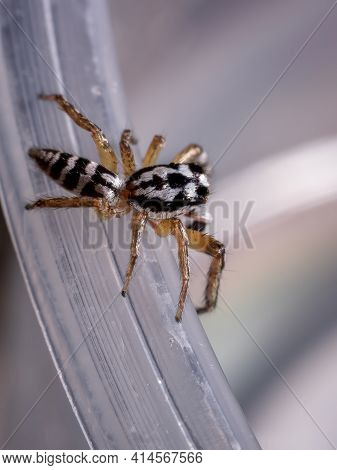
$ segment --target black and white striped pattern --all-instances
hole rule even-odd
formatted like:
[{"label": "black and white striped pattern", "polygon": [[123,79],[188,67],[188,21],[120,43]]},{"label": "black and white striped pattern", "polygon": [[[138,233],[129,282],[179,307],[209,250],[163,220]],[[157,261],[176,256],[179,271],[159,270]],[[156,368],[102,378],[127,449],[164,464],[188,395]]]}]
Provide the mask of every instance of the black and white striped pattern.
[{"label": "black and white striped pattern", "polygon": [[132,205],[138,210],[147,212],[150,217],[158,219],[163,219],[172,217],[189,212],[193,207],[201,204],[205,204],[209,193],[209,184],[206,176],[201,166],[194,164],[172,164],[166,165],[161,165],[144,168],[134,173],[126,182],[126,189],[130,191],[129,199]]},{"label": "black and white striped pattern", "polygon": [[77,195],[93,197],[102,197],[113,203],[116,198],[121,187],[122,183],[118,175],[110,171],[98,163],[67,153],[51,149],[43,149],[33,148],[29,150],[29,156],[34,159],[41,169],[45,172],[61,186]]}]

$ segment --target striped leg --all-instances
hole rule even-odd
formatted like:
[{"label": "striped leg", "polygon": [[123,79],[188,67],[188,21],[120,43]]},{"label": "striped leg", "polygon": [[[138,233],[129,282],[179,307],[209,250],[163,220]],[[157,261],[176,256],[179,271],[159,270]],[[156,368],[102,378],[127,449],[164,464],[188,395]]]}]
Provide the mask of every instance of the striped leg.
[{"label": "striped leg", "polygon": [[165,139],[164,137],[159,135],[155,135],[152,140],[148,148],[144,158],[143,161],[142,165],[143,167],[147,167],[155,164],[156,161],[162,148],[164,147],[165,143]]},{"label": "striped leg", "polygon": [[139,248],[141,239],[146,223],[146,214],[140,212],[134,211],[132,221],[132,236],[130,250],[130,258],[126,274],[124,285],[122,291],[122,295],[125,297],[127,294],[129,285],[132,275],[135,264],[139,254]]},{"label": "striped leg", "polygon": [[123,166],[124,173],[125,177],[127,177],[134,173],[136,169],[134,154],[131,145],[133,140],[131,132],[129,129],[123,131],[120,141],[120,148]]},{"label": "striped leg", "polygon": [[210,311],[216,306],[221,275],[225,265],[225,248],[223,244],[215,239],[211,236],[195,230],[188,229],[187,231],[190,248],[203,252],[209,255],[213,258],[209,269],[205,294],[205,302],[203,306],[197,309],[198,314]]},{"label": "striped leg", "polygon": [[51,95],[40,95],[39,98],[48,101],[55,101],[64,112],[81,128],[90,132],[95,143],[100,159],[102,165],[117,174],[117,158],[108,140],[100,128],[89,120],[61,95],[55,94]]},{"label": "striped leg", "polygon": [[157,223],[153,221],[149,222],[159,236],[166,237],[164,236],[172,235],[176,237],[178,246],[178,254],[181,277],[181,288],[178,305],[175,317],[176,321],[181,321],[182,316],[184,309],[188,289],[190,274],[188,256],[188,238],[186,230],[180,219],[168,219]]}]

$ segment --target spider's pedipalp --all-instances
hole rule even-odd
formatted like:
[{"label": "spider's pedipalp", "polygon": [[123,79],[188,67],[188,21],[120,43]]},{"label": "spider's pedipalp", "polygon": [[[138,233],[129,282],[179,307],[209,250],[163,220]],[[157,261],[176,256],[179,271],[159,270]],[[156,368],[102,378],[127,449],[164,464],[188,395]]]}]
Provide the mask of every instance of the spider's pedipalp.
[{"label": "spider's pedipalp", "polygon": [[197,207],[193,208],[190,212],[185,215],[187,219],[185,223],[186,228],[194,230],[201,232],[205,232],[206,229],[212,220],[211,214],[207,211],[207,206],[204,204]]}]

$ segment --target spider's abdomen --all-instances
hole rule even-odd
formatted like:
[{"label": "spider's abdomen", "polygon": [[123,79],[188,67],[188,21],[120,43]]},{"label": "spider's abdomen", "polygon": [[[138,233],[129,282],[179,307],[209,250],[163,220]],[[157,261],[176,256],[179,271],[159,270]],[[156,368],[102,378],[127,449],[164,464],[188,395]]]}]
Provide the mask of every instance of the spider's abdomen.
[{"label": "spider's abdomen", "polygon": [[122,184],[118,175],[110,171],[102,165],[74,155],[56,150],[32,148],[28,152],[30,157],[34,159],[41,169],[52,178],[61,186],[77,195],[92,197],[104,197],[112,202],[117,195]]},{"label": "spider's abdomen", "polygon": [[157,219],[162,219],[169,218],[186,213],[194,207],[205,203],[209,193],[209,184],[206,176],[201,167],[195,164],[178,164],[172,163],[168,165],[161,165],[143,168],[130,176],[126,183],[126,188],[129,192],[129,201],[138,211],[146,211],[150,217]]}]

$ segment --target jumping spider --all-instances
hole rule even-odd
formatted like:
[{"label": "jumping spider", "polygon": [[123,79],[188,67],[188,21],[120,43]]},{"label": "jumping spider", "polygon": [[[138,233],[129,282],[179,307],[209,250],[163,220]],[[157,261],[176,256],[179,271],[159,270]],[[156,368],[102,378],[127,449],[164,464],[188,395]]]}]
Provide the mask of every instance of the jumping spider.
[{"label": "jumping spider", "polygon": [[[189,276],[188,247],[206,253],[212,257],[205,293],[205,304],[198,309],[199,313],[208,311],[214,308],[216,304],[221,273],[224,267],[225,251],[223,244],[204,232],[207,222],[204,211],[209,191],[209,185],[204,166],[205,153],[197,144],[190,144],[174,157],[169,165],[154,165],[165,142],[165,138],[155,135],[143,159],[143,168],[137,171],[131,146],[132,138],[130,130],[124,130],[120,142],[120,150],[125,178],[124,182],[118,175],[116,155],[100,128],[89,120],[60,95],[40,95],[41,99],[56,102],[63,111],[80,127],[90,132],[97,148],[101,164],[58,150],[31,148],[28,153],[44,171],[61,186],[77,195],[76,197],[55,197],[39,199],[25,207],[29,209],[48,208],[93,207],[103,218],[118,217],[132,211],[132,229],[131,254],[121,295],[126,296],[129,284],[139,251],[140,241],[147,221],[160,237],[171,235],[177,238],[179,261],[182,283],[178,306],[175,317],[177,321],[181,320],[188,288]],[[191,222],[186,227],[178,216],[186,216]]]}]

